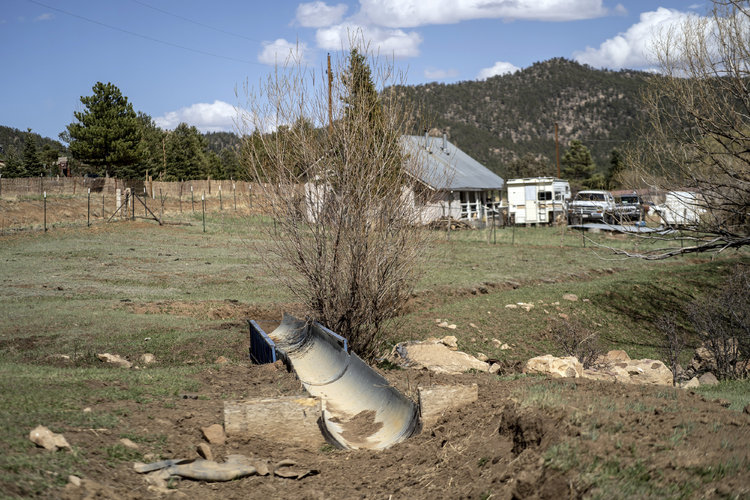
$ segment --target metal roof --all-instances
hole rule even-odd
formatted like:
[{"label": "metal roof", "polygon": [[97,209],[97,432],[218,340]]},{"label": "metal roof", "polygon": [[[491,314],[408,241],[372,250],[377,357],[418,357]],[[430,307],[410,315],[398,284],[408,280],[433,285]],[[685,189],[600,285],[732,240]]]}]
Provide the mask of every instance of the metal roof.
[{"label": "metal roof", "polygon": [[500,190],[504,185],[504,180],[468,155],[444,138],[417,136],[402,136],[402,141],[405,152],[411,155],[416,163],[419,179],[435,189],[463,191]]}]

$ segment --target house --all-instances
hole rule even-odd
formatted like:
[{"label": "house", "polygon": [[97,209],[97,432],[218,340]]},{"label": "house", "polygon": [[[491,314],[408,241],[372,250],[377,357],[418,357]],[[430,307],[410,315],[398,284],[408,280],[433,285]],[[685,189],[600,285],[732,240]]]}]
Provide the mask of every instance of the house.
[{"label": "house", "polygon": [[456,219],[481,220],[494,211],[500,204],[504,180],[448,141],[446,135],[441,138],[425,136],[401,136],[403,151],[411,157],[407,163],[414,169],[414,174],[426,191],[423,195],[413,193],[416,206],[420,209],[422,221],[427,222],[449,216]]}]

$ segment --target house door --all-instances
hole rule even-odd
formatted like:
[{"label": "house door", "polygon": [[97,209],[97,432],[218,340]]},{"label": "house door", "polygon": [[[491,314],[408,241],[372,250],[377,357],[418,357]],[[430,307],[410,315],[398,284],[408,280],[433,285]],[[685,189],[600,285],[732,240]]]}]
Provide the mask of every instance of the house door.
[{"label": "house door", "polygon": [[525,186],[525,222],[529,223],[533,222],[537,222],[537,186],[533,185],[528,185],[530,186]]}]

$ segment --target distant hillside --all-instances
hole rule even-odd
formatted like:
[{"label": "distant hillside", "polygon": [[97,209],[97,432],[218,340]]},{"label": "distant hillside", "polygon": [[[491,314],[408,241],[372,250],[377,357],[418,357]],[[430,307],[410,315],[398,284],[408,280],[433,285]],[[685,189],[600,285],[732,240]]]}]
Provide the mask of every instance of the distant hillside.
[{"label": "distant hillside", "polygon": [[651,74],[630,70],[614,71],[598,70],[564,59],[558,58],[539,63],[514,74],[493,77],[483,81],[470,81],[448,84],[433,83],[415,86],[400,86],[393,89],[401,92],[417,108],[420,118],[417,127],[428,125],[448,133],[450,140],[498,174],[504,176],[507,164],[528,152],[549,162],[552,175],[555,162],[555,122],[559,123],[560,157],[571,139],[579,139],[590,149],[599,171],[607,170],[611,149],[622,146],[635,135],[640,125],[639,94]]},{"label": "distant hillside", "polygon": [[[4,158],[10,151],[21,152],[28,133],[15,128],[0,125],[0,145],[3,149],[4,153],[0,152],[0,158]],[[52,149],[63,153],[66,149],[64,145],[58,141],[45,137],[31,131],[31,136],[35,142],[38,150],[42,150],[46,144]]]}]

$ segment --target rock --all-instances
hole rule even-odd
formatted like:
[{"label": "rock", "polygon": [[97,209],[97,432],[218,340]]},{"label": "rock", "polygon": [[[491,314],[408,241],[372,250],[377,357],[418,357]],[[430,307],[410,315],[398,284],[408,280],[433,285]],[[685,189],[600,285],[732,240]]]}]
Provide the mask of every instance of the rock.
[{"label": "rock", "polygon": [[485,353],[478,352],[476,356],[477,359],[481,361],[485,362],[489,359],[487,355],[483,354]]},{"label": "rock", "polygon": [[574,294],[570,293],[566,294],[563,294],[562,299],[575,302],[576,301],[578,301],[578,296]]},{"label": "rock", "polygon": [[511,350],[512,348],[507,343],[503,343],[500,347],[500,350]]},{"label": "rock", "polygon": [[402,342],[395,346],[388,357],[389,361],[404,367],[429,370],[438,373],[460,374],[473,369],[478,371],[487,372],[489,368],[488,364],[464,352],[451,350],[441,342]]},{"label": "rock", "polygon": [[441,321],[437,326],[442,328],[446,328],[448,327],[448,323],[445,321]]},{"label": "rock", "polygon": [[566,320],[570,318],[569,317],[567,314],[563,313],[558,313],[558,316],[561,318]]},{"label": "rock", "polygon": [[218,364],[222,365],[227,364],[230,362],[229,359],[223,356],[220,356],[216,358],[215,363]]},{"label": "rock", "polygon": [[580,378],[583,374],[583,366],[574,356],[559,358],[549,355],[544,355],[528,360],[523,371],[526,373],[533,373],[548,374],[555,378]]},{"label": "rock", "polygon": [[474,402],[478,400],[478,384],[472,384],[471,386],[457,385],[436,385],[424,387],[418,386],[418,397],[421,421],[423,425],[428,427],[436,423],[439,418],[449,409],[461,407]]},{"label": "rock", "polygon": [[87,407],[82,410],[84,414],[85,413],[91,413],[92,411],[93,410],[89,407]]},{"label": "rock", "polygon": [[126,438],[120,438],[119,443],[128,448],[133,449],[138,449],[139,447],[138,445],[131,440]]},{"label": "rock", "polygon": [[625,361],[630,361],[631,359],[627,353],[623,350],[610,350],[604,355],[599,356],[597,359],[597,364],[610,364]]},{"label": "rock", "polygon": [[490,366],[489,371],[490,374],[494,374],[498,373],[501,369],[502,368],[500,364],[496,363],[494,363]]},{"label": "rock", "polygon": [[54,433],[44,426],[39,425],[30,432],[29,439],[37,445],[51,451],[55,451],[59,448],[66,448],[70,451],[71,447],[63,435]]},{"label": "rock", "polygon": [[156,358],[154,354],[150,353],[144,353],[144,354],[140,356],[139,360],[143,365],[147,365],[152,364],[156,362]]},{"label": "rock", "polygon": [[469,323],[469,326],[472,328],[478,329],[476,328],[478,328],[477,325],[476,325],[473,323]]},{"label": "rock", "polygon": [[503,343],[499,340],[495,338],[494,338],[492,339],[491,339],[494,345],[499,348]]},{"label": "rock", "polygon": [[719,383],[718,379],[710,372],[706,372],[698,378],[698,380],[701,386],[709,386],[718,385]]},{"label": "rock", "polygon": [[68,478],[68,484],[70,484],[74,486],[75,487],[80,487],[81,485],[81,480],[82,479],[77,476],[73,475],[69,475]]},{"label": "rock", "polygon": [[439,342],[454,350],[457,349],[457,338],[454,336],[447,336],[443,338],[439,340]]},{"label": "rock", "polygon": [[682,384],[680,387],[684,389],[690,389],[699,387],[700,385],[699,379],[697,377],[693,377],[688,381]]},{"label": "rock", "polygon": [[516,309],[519,307],[515,304],[508,304],[504,306],[506,307],[504,308],[511,309]]},{"label": "rock", "polygon": [[446,328],[451,329],[456,329],[457,327],[457,325],[455,324],[451,324]]},{"label": "rock", "polygon": [[648,385],[667,385],[671,386],[673,382],[673,376],[671,371],[662,361],[647,359],[622,361],[608,365],[603,370],[614,375],[618,382]]},{"label": "rock", "polygon": [[133,364],[118,355],[114,355],[109,353],[97,354],[98,359],[108,364],[123,368],[131,368]]},{"label": "rock", "polygon": [[224,432],[223,426],[219,424],[214,424],[207,427],[200,428],[206,440],[211,444],[223,445],[226,441],[226,436]]},{"label": "rock", "polygon": [[205,443],[201,443],[197,445],[196,450],[199,456],[200,456],[206,460],[212,461],[214,458],[211,449],[209,445]]}]

